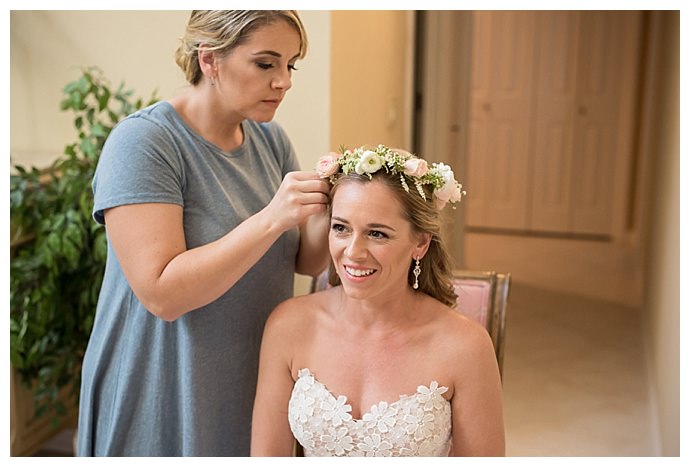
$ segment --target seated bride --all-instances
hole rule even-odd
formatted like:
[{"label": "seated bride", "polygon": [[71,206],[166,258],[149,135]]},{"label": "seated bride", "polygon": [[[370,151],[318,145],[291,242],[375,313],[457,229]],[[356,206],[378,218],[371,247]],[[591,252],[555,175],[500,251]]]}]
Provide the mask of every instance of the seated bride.
[{"label": "seated bride", "polygon": [[380,145],[374,149],[360,148],[320,159],[318,172],[332,183],[330,211],[331,286],[327,290],[287,300],[273,311],[264,329],[253,417],[251,455],[290,456],[296,439],[307,456],[504,456],[505,452],[501,386],[497,362],[490,338],[483,327],[451,309],[456,299],[451,283],[450,259],[440,236],[440,212],[447,203],[456,204],[464,194],[450,167],[441,163],[430,164],[408,153]]}]

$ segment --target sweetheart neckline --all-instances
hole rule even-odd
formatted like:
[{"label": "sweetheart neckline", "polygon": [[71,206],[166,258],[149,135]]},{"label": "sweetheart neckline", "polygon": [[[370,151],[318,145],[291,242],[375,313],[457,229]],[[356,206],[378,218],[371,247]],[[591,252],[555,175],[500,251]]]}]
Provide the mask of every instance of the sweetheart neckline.
[{"label": "sweetheart neckline", "polygon": [[[382,400],[371,406],[369,410],[360,414],[360,417],[356,418],[352,415],[352,405],[350,404],[350,410],[345,411],[350,415],[351,419],[350,421],[355,423],[360,422],[365,423],[364,417],[367,415],[372,415],[372,408],[377,407],[380,403],[385,402],[389,408],[390,407],[408,399],[422,395],[419,391],[420,386],[432,392],[431,387],[435,382],[438,389],[445,389],[441,394],[434,391],[432,395],[441,397],[445,403],[450,404],[449,400],[442,396],[448,389],[447,387],[438,385],[437,380],[432,380],[428,386],[420,385],[416,393],[400,395],[398,400],[391,402]],[[349,399],[349,397],[343,394],[339,394],[336,396],[325,384],[318,380],[312,371],[308,368],[304,368],[298,371],[298,377],[295,381],[295,384],[305,376],[310,376],[313,378],[314,382],[320,384],[331,399],[337,402],[340,397],[344,397],[346,403]]]}]

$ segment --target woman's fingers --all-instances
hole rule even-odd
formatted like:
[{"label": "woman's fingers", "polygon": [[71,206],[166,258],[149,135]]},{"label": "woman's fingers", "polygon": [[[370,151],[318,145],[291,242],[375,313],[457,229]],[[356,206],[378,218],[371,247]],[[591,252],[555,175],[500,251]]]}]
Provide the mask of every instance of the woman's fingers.
[{"label": "woman's fingers", "polygon": [[269,206],[275,214],[277,220],[281,220],[286,229],[299,225],[311,215],[322,213],[326,210],[329,199],[330,185],[327,181],[320,178],[316,172],[299,171],[287,173],[279,189]]}]

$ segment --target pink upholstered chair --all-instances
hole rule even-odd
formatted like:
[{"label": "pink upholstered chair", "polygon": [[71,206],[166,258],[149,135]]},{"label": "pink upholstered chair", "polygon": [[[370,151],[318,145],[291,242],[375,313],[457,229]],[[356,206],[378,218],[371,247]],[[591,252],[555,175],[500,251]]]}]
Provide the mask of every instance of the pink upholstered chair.
[{"label": "pink upholstered chair", "polygon": [[[503,363],[505,332],[505,318],[511,278],[510,274],[492,272],[461,270],[454,270],[453,275],[453,284],[457,298],[457,303],[455,307],[459,312],[468,317],[475,320],[484,326],[492,339],[501,375],[503,371]],[[328,275],[330,269],[326,270],[312,280],[311,292],[315,292],[329,287]]]},{"label": "pink upholstered chair", "polygon": [[475,320],[484,326],[492,339],[501,376],[503,372],[503,360],[504,354],[506,310],[510,287],[511,275],[507,274],[492,272],[461,270],[455,270],[453,274],[453,283],[457,299],[456,309],[464,315]]}]

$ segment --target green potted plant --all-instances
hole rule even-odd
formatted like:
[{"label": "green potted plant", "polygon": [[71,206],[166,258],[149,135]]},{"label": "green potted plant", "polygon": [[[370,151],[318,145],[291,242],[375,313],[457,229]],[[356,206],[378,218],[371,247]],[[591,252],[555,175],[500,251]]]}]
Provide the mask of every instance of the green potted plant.
[{"label": "green potted plant", "polygon": [[155,92],[147,102],[132,98],[133,91],[124,89],[124,83],[114,90],[96,67],[82,69],[80,78],[64,86],[64,97],[59,108],[74,113],[74,126],[78,135],[77,141],[66,145],[63,156],[54,161],[48,169],[42,170],[15,165],[10,180],[11,243],[10,278],[10,357],[12,366],[24,385],[33,390],[34,417],[40,418],[51,412],[54,426],[68,413],[63,394],[67,393],[67,403],[76,405],[80,384],[81,363],[92,326],[106,259],[106,241],[104,228],[92,220],[93,197],[91,187],[92,179],[104,142],[112,129],[123,117],[155,101]]}]

